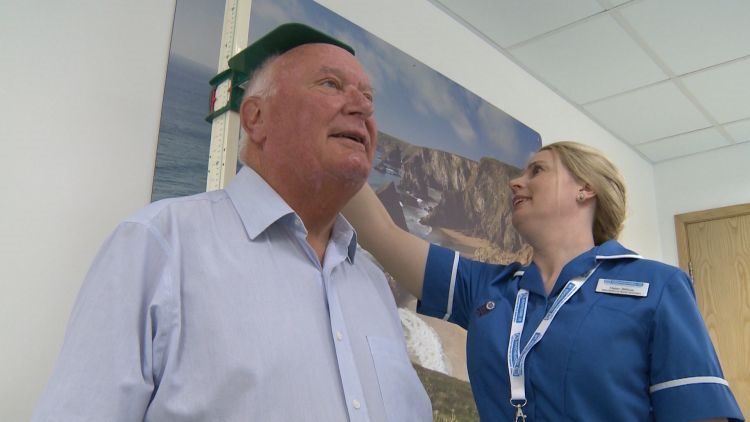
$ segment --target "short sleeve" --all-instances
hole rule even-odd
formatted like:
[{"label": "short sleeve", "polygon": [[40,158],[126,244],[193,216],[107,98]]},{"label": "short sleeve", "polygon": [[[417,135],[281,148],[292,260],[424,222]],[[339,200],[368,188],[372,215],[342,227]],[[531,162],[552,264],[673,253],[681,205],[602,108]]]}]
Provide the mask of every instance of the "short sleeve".
[{"label": "short sleeve", "polygon": [[487,286],[495,279],[506,279],[510,270],[510,266],[490,264],[475,261],[461,257],[458,252],[432,243],[429,250],[425,270],[422,297],[417,306],[417,311],[422,314],[446,320],[467,329],[471,315],[471,311],[478,300],[479,295],[487,293]]},{"label": "short sleeve", "polygon": [[682,421],[718,418],[727,418],[737,420],[743,420],[741,412],[725,380],[714,348],[696,303],[691,282],[687,275],[680,270],[676,270],[667,281],[655,313],[653,334],[651,345],[651,369],[650,390],[654,414],[657,421]]}]

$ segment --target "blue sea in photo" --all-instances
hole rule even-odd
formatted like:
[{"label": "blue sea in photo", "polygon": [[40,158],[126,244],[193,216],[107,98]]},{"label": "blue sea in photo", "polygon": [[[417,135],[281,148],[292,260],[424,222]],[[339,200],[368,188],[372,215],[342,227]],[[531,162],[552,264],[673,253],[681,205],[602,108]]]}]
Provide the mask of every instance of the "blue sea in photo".
[{"label": "blue sea in photo", "polygon": [[154,178],[151,201],[165,198],[189,195],[205,191],[211,131],[211,124],[205,120],[208,110],[210,87],[208,82],[215,74],[214,70],[171,53],[167,73],[165,93],[161,118]]}]

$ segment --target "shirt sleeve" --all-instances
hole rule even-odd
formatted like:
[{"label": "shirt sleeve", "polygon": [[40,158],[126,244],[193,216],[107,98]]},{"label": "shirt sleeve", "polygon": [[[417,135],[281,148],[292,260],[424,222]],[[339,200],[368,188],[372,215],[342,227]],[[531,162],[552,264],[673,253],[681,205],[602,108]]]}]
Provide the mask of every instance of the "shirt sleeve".
[{"label": "shirt sleeve", "polygon": [[483,289],[486,283],[497,277],[502,277],[509,267],[500,265],[488,264],[467,259],[460,256],[458,252],[432,243],[429,250],[425,270],[422,297],[417,306],[417,311],[422,314],[446,320],[467,329],[477,296]]},{"label": "shirt sleeve", "polygon": [[85,420],[118,421],[142,421],[155,387],[158,374],[154,364],[159,357],[154,344],[164,336],[163,329],[171,318],[168,307],[163,302],[168,295],[165,289],[166,265],[168,255],[162,238],[142,223],[123,223],[114,232],[99,251],[83,283],[69,321],[61,352],[52,375],[32,417],[32,421],[72,421]]},{"label": "shirt sleeve", "polygon": [[724,377],[714,348],[697,306],[691,281],[684,272],[677,269],[667,282],[656,310],[654,330],[651,347],[651,393],[653,410],[657,421],[682,421],[718,418],[728,418],[732,420],[744,420],[738,405]]}]

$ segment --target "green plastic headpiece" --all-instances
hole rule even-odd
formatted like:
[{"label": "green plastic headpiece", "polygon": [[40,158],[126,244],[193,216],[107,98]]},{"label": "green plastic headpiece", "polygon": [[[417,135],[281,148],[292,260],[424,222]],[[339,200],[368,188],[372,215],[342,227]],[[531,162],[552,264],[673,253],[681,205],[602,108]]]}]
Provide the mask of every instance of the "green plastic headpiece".
[{"label": "green plastic headpiece", "polygon": [[[354,55],[355,51],[352,47],[328,35],[306,25],[298,23],[287,23],[279,26],[262,37],[228,60],[229,68],[209,80],[212,87],[209,115],[205,119],[210,122],[217,116],[229,110],[238,111],[245,91],[242,86],[267,59],[275,55],[279,55],[301,45],[315,43],[323,43],[337,46]],[[219,104],[219,108],[215,108],[217,100],[217,89],[229,89],[229,100],[224,104]],[[228,81],[223,88],[219,86]]]}]

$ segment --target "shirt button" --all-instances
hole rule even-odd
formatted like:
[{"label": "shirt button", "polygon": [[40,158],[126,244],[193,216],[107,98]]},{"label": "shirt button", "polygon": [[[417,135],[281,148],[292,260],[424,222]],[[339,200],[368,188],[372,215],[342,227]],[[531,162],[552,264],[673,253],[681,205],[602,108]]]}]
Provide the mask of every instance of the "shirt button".
[{"label": "shirt button", "polygon": [[357,400],[356,399],[352,401],[352,406],[353,404],[354,409],[360,409],[361,405],[361,403]]},{"label": "shirt button", "polygon": [[343,334],[339,331],[337,331],[336,334],[336,339],[340,341],[343,339]]}]

